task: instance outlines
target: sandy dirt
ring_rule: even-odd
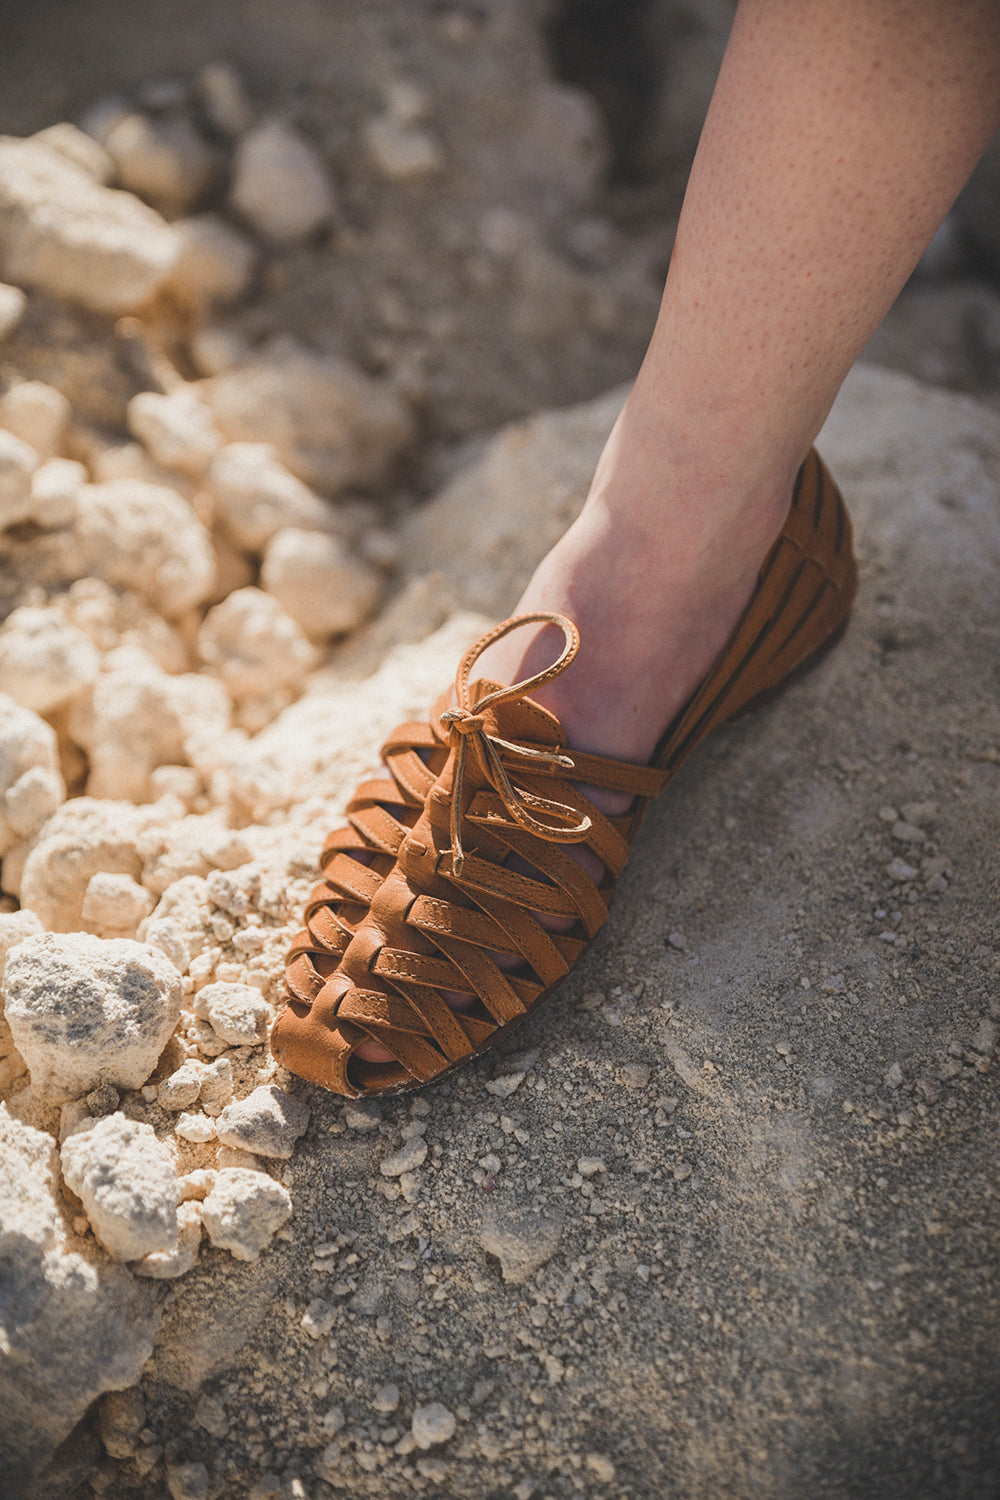
[[[144,1411],[138,1459],[108,1453],[95,1404],[33,1489],[33,1500],[304,1500],[419,1495],[446,1500],[747,1500],[992,1500],[1000,1492],[997,1046],[1000,1030],[1000,434],[992,372],[977,341],[955,337],[953,305],[995,308],[989,288],[933,296],[916,288],[881,338],[886,361],[980,393],[981,402],[868,366],[853,372],[819,443],[855,515],[863,584],[847,635],[827,660],[772,704],[717,733],[652,809],[601,936],[554,999],[499,1051],[424,1092],[361,1109],[281,1075],[312,1118],[290,1161],[271,1168],[292,1194],[293,1217],[255,1263],[204,1245],[193,1271],[156,1291],[162,1322],[137,1388]],[[330,9],[302,0],[286,7],[144,4],[129,22],[97,0],[87,7],[12,5],[2,128],[25,134],[94,100],[225,54],[323,141],[350,208],[339,242],[275,256],[232,324],[260,339],[282,328],[400,382],[421,414],[421,446],[404,485],[378,500],[392,526],[432,490],[420,551],[405,549],[385,615],[328,659],[274,742],[287,776],[315,775],[315,797],[273,814],[250,840],[255,864],[294,910],[307,894],[317,843],[391,723],[420,709],[483,622],[506,611],[547,532],[578,505],[617,398],[492,433],[513,417],[598,396],[630,375],[647,331],[669,227],[628,232],[594,183],[548,180],[526,185],[524,157],[497,149],[498,182],[551,258],[490,262],[476,236],[498,189],[479,190],[482,139],[510,144],[520,126],[503,100],[504,65],[533,88],[548,77],[537,33],[518,32],[501,7],[337,8],[339,47],[329,50]],[[459,165],[420,207],[362,196],[363,174],[345,141],[390,67],[432,78],[436,116]],[[132,389],[102,327],[71,331],[122,380],[99,393],[109,425]],[[489,515],[504,516],[507,481],[539,524],[491,555]],[[482,526],[456,538],[446,481],[484,495]],[[457,14],[494,29],[480,54],[426,31]],[[459,83],[466,66],[496,109],[484,124]],[[530,322],[555,285],[561,292],[555,322]],[[314,750],[300,730],[326,723],[329,739]],[[448,609],[427,605],[427,572]],[[492,588],[462,593],[479,568]],[[560,317],[584,329],[568,347]],[[441,238],[450,216],[466,237]]]

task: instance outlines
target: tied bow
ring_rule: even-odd
[[[485,776],[515,823],[549,842],[579,842],[591,829],[591,819],[568,805],[533,794],[512,781],[500,752],[521,760],[526,770],[574,770],[573,758],[557,751],[530,747],[489,734],[485,728],[485,709],[526,696],[528,692],[557,677],[574,659],[579,648],[579,635],[573,623],[559,614],[539,611],[514,617],[487,634],[463,657],[456,679],[457,704],[440,715],[440,723],[451,731],[451,745],[458,744],[451,803],[452,872],[459,877],[466,857],[461,842],[461,808],[463,779],[470,742]],[[558,625],[564,635],[564,646],[559,658],[546,669],[522,681],[486,694],[473,710],[469,705],[469,676],[474,663],[487,647],[522,625],[534,623]],[[541,821],[540,813],[553,821]]]

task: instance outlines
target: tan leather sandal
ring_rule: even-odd
[[[567,668],[579,648],[577,628],[562,616],[543,613],[514,617],[474,643],[459,666],[454,699],[443,694],[427,724],[406,724],[391,737],[381,752],[390,776],[362,783],[348,809],[349,826],[330,835],[322,856],[323,876],[306,909],[306,925],[288,957],[287,1002],[271,1035],[275,1059],[298,1075],[346,1096],[395,1092],[419,1086],[486,1050],[553,991],[604,923],[608,903],[648,804],[713,728],[773,692],[834,642],[846,622],[857,584],[850,522],[840,494],[817,454],[811,452],[798,476],[789,517],[761,569],[754,594],[717,662],[665,733],[650,764],[643,766],[569,750],[557,718],[526,696]],[[547,670],[511,687],[469,678],[477,658],[499,636],[530,622],[552,622],[564,631],[565,649]],[[583,787],[609,788],[632,796],[630,811],[611,817],[593,805]],[[597,884],[565,850],[569,843],[586,843],[605,867]],[[396,1061],[380,1064],[357,1058],[356,1050],[366,1039],[379,1043]],[[456,1012],[442,996],[457,991],[476,995],[474,1009]],[[513,854],[534,868],[536,878],[504,864]],[[521,956],[517,968],[500,968],[497,954]],[[543,914],[568,931],[549,931],[538,920]]]

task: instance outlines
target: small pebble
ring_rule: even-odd
[[[588,1469],[600,1483],[611,1483],[615,1478],[616,1472],[614,1464],[606,1455],[595,1452],[591,1452],[586,1455],[585,1462]]]
[[[216,1138],[216,1127],[214,1121],[202,1114],[185,1113],[179,1114],[174,1127],[175,1134],[186,1141],[194,1143],[205,1143]]]
[[[413,1439],[419,1449],[427,1450],[439,1444],[447,1442],[454,1435],[457,1425],[455,1416],[440,1403],[434,1402],[424,1406],[417,1406],[413,1414],[411,1428]]]
[[[406,1173],[414,1171],[424,1164],[428,1153],[427,1143],[421,1138],[412,1137],[403,1144],[399,1150],[383,1159],[380,1165],[380,1172],[386,1177],[399,1177]]]
[[[652,1073],[650,1065],[639,1063],[625,1063],[621,1069],[621,1079],[624,1086],[633,1089],[643,1089],[649,1084]]]
[[[120,1096],[117,1090],[110,1084],[104,1084],[86,1095],[86,1105],[91,1117],[101,1117],[111,1114],[118,1108],[120,1101]]]

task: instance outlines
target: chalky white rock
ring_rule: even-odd
[[[91,640],[55,608],[24,606],[11,612],[0,628],[0,690],[23,706],[43,715],[62,707],[94,684],[100,673],[101,657]]]
[[[20,438],[43,460],[57,457],[62,449],[71,415],[70,403],[58,389],[41,381],[28,380],[12,385],[0,400],[0,427]]]
[[[213,460],[206,479],[206,486],[213,503],[216,521],[239,547],[251,552],[259,552],[278,531],[286,527],[299,527],[317,531],[331,529],[332,509],[307,485],[286,469],[272,443],[237,442],[226,445]]]
[[[214,557],[207,531],[181,496],[168,487],[130,478],[85,486],[80,496],[78,520],[74,531],[75,555],[72,577],[90,572],[110,585],[138,592],[157,612],[170,621],[208,598],[214,581]]]
[[[92,310],[117,315],[129,312],[150,298],[171,271],[179,248],[171,228],[157,213],[131,194],[104,187],[87,172],[41,141],[0,138],[0,275],[19,286],[37,289],[80,304]]]
[[[233,162],[233,178],[230,199],[233,208],[263,237],[279,243],[289,243],[303,239],[330,221],[336,208],[330,178],[317,152],[301,134],[282,120],[269,118],[246,133],[239,142]]]
[[[274,1018],[274,1010],[263,998],[259,990],[252,986],[240,983],[217,982],[203,987],[196,995],[194,1003],[194,1014],[208,1021],[215,1032],[223,1041],[235,1046],[256,1046],[263,1041]]]
[[[204,382],[205,395],[228,441],[264,441],[273,443],[285,465],[306,483],[331,497],[354,485],[364,488],[383,484],[415,433],[413,418],[406,403],[388,382],[372,378],[339,356],[315,353],[289,338],[276,339],[239,364]]]
[[[87,751],[90,760],[89,795],[144,801],[150,795],[149,776],[156,766],[188,763],[187,740],[195,725],[202,736],[217,737],[227,732],[232,708],[222,684],[202,674],[188,673],[173,675],[164,672],[141,648],[123,647],[106,658],[105,670],[88,696],[73,704],[68,721],[71,737]]]
[[[215,1181],[202,1206],[202,1222],[212,1245],[229,1251],[237,1260],[254,1261],[291,1215],[292,1203],[287,1189],[265,1173],[238,1167],[225,1167],[218,1172]]]
[[[35,711],[16,702],[12,697],[0,693],[0,856],[7,856],[14,845],[33,836],[65,799],[65,788],[59,769],[57,741],[54,731]],[[11,890],[6,860],[2,875],[4,889]]]
[[[122,186],[146,201],[169,219],[175,219],[199,206],[214,182],[220,165],[217,155],[184,114],[172,113],[156,117],[134,112],[123,116],[104,134],[103,147],[114,163]]]
[[[169,283],[172,290],[199,309],[237,299],[245,292],[250,284],[258,257],[256,246],[232,225],[213,213],[178,221],[175,227],[180,243],[179,256]]]
[[[80,1199],[96,1237],[115,1261],[135,1261],[154,1252],[169,1252],[176,1246],[179,1228],[177,1212],[180,1186],[169,1150],[158,1141],[151,1126],[115,1112],[78,1129],[62,1144],[61,1158],[64,1181]]]
[[[310,1116],[310,1109],[275,1085],[264,1085],[257,1088],[248,1096],[227,1106],[219,1115],[216,1122],[218,1138],[222,1144],[269,1158],[287,1159],[291,1157],[297,1139],[306,1131]]]
[[[39,456],[28,444],[11,432],[0,430],[0,530],[20,523],[30,518],[31,510],[31,483],[32,477],[39,464]]]
[[[209,611],[198,633],[198,653],[203,663],[220,680],[235,703],[242,704],[254,699],[266,699],[275,707],[273,716],[295,698],[319,657],[298,623],[287,614],[276,599],[259,589],[250,587],[234,591],[226,600]]]
[[[104,940],[86,933],[43,934],[25,939],[8,953],[3,979],[4,1010],[16,1046],[29,1068],[35,1092],[55,1104],[74,1099],[107,1083],[120,1088],[138,1088],[148,1079],[179,1017],[182,991],[181,976],[161,952],[127,939]]]
[[[264,588],[300,626],[307,636],[317,641],[354,630],[372,613],[382,589],[382,577],[336,536],[289,528],[277,533],[265,551],[261,571],[261,581]]]
[[[4,1483],[11,1494],[28,1493],[57,1444],[104,1390],[134,1386],[151,1351],[153,1334],[161,1316],[153,1297],[122,1268],[88,1250],[68,1231],[61,1207],[58,1159],[50,1136],[15,1119],[0,1104],[0,1259],[16,1273],[10,1286],[18,1316],[5,1319],[5,1347],[0,1372],[0,1450],[5,1454]]]
[[[193,388],[179,387],[165,394],[150,391],[137,393],[128,403],[126,418],[129,429],[143,444],[156,464],[196,476],[203,474],[221,445],[222,440],[211,414]]]

